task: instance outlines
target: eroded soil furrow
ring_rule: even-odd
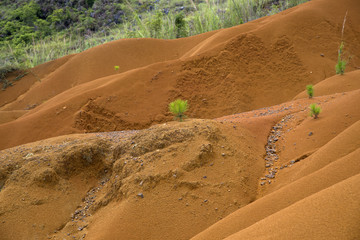
[[[260,183],[259,183],[261,187],[274,182],[277,174],[279,171],[285,168],[290,167],[301,159],[293,160],[288,163],[282,164],[279,160],[279,152],[281,151],[277,145],[277,143],[280,138],[284,138],[284,129],[289,121],[290,121],[294,118],[294,114],[289,114],[282,118],[277,124],[273,126],[268,137],[267,143],[265,147],[266,154],[264,158],[265,162],[265,171],[264,176],[260,178]]]

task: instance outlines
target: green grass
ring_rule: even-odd
[[[179,11],[171,10],[166,14],[160,11],[162,9],[155,9],[152,11],[146,11],[141,14],[141,18],[134,9],[128,20],[111,28],[103,28],[101,32],[90,34],[71,33],[64,31],[41,40],[32,39],[31,43],[14,45],[14,43],[4,41],[0,43],[0,72],[6,69],[27,69],[38,65],[70,54],[77,53],[101,44],[118,39],[129,38],[149,38],[174,39],[179,36],[179,25],[174,24]],[[181,26],[181,37],[186,36],[191,36],[210,31],[233,26],[281,11],[307,1],[308,0],[282,0],[279,5],[271,5],[272,0],[208,0],[207,3],[193,4],[186,0],[187,11],[184,10],[183,22]],[[169,6],[172,10],[177,1],[173,1]]]

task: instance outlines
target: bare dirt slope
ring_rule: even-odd
[[[302,99],[267,108],[213,120],[188,120],[183,123],[170,122],[139,131],[97,133],[63,136],[0,151],[1,163],[0,173],[1,239],[72,239],[170,239],[223,239],[227,237],[238,239],[252,239],[254,234],[260,239],[277,239],[279,233],[285,239],[309,235],[321,240],[324,236],[345,239],[352,239],[360,236],[357,226],[360,215],[357,196],[360,192],[356,186],[360,170],[358,162],[360,125],[358,111],[352,114],[351,100],[358,100],[359,90],[314,98],[325,110],[317,121],[307,116],[308,99]],[[270,130],[280,126],[281,130],[275,147],[279,158],[271,167],[265,168],[265,147]],[[302,136],[320,121],[326,121],[327,128],[339,128],[336,134],[326,135],[319,128],[301,142]],[[296,153],[294,145],[281,147],[292,135],[297,136],[297,150],[302,156],[289,159],[285,157],[288,152]],[[338,125],[337,111],[329,111],[338,105],[346,106],[343,111],[350,116],[344,124]],[[324,138],[312,149],[308,149],[307,141],[312,142],[312,137]],[[257,224],[272,228],[257,235]],[[276,168],[275,177],[264,177]],[[342,228],[334,228],[340,221]],[[327,221],[329,214],[334,217]],[[317,203],[323,201],[329,205]],[[296,222],[288,227],[289,222]]]
[[[257,195],[258,178],[263,170],[262,145],[257,143],[247,130],[207,120],[192,120],[184,123],[170,123],[135,132],[120,132],[65,136],[8,149],[1,152],[1,191],[0,195],[1,217],[1,239],[41,239],[57,230],[54,239],[64,239],[70,234],[79,237],[91,230],[89,237],[97,239],[118,239],[142,239],[146,236],[152,239],[170,238],[175,235],[180,239],[187,239],[239,208],[255,200]]]
[[[281,13],[235,27],[178,40],[133,39],[116,41],[36,67],[14,86],[0,93],[0,179],[0,239],[207,239],[359,239],[360,205],[360,166],[359,162],[360,146],[360,70],[356,70],[360,64],[360,3],[355,0],[315,0]],[[343,76],[333,76],[344,15],[348,11],[344,35],[345,47],[352,57]],[[173,122],[166,105],[177,97],[188,99],[190,104],[189,119],[182,123]],[[318,119],[309,117],[309,106],[313,102],[323,108]],[[309,83],[314,84],[315,96],[310,100],[303,90]],[[120,65],[118,73],[114,69],[114,65]]]
[[[329,99],[324,98],[321,104],[324,110],[321,120],[326,127],[326,132],[318,125],[320,122],[309,117],[302,111],[290,114],[280,120],[278,124],[274,125],[273,129],[280,127],[279,136],[274,148],[278,157],[277,161],[267,168],[263,176],[270,175],[275,171],[274,178],[270,177],[259,181],[258,200],[240,209],[196,236],[192,239],[223,239],[231,235],[230,239],[252,239],[257,237],[245,232],[258,230],[258,239],[299,239],[305,236],[315,239],[356,239],[360,233],[357,226],[360,217],[360,213],[358,208],[359,202],[354,196],[359,193],[359,189],[352,189],[348,196],[344,194],[312,205],[307,203],[301,207],[297,207],[298,202],[320,201],[324,197],[316,197],[319,192],[337,184],[360,173],[358,156],[360,149],[360,124],[358,112],[351,111],[355,104],[348,104],[341,101],[346,99],[349,92],[344,95],[328,95]],[[331,110],[337,106],[342,106],[347,113],[343,115],[339,114],[345,121],[340,123],[336,118],[340,112],[336,111],[325,117],[325,109]],[[349,205],[345,204],[340,204],[325,206],[327,202],[348,201]],[[353,95],[359,103],[359,91],[354,91]],[[295,218],[289,217],[296,212],[289,213],[287,209],[297,210]],[[335,228],[333,223],[339,224],[340,228]],[[338,194],[334,187],[333,193],[328,194]],[[313,213],[313,218],[305,213]],[[321,98],[316,98],[319,103]],[[345,118],[346,114],[351,117]],[[278,228],[273,227],[276,224]]]
[[[310,83],[316,84],[322,80],[334,75],[334,66],[337,59],[337,50],[341,40],[341,33],[344,14],[348,10],[344,36],[346,50],[352,57],[346,70],[350,71],[359,67],[360,39],[359,17],[360,6],[356,0],[336,1],[315,0],[273,16],[266,17],[250,23],[227,29],[178,40],[133,39],[116,41],[96,47],[82,53],[63,58],[36,68],[14,87],[9,89],[13,94],[7,95],[5,91],[0,94],[2,111],[23,110],[31,110],[17,119],[0,125],[0,134],[5,137],[1,138],[0,145],[2,149],[33,141],[70,133],[140,129],[172,119],[167,112],[167,104],[178,97],[187,98],[191,105],[189,116],[196,118],[214,118],[277,104],[291,100]],[[35,82],[30,87],[24,83],[31,81]],[[114,70],[115,65],[121,66],[119,71]]]

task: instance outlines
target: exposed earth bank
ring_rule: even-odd
[[[255,239],[360,239],[360,163],[360,69],[360,3],[355,0],[314,0],[284,12],[235,27],[177,40],[128,39],[116,41],[36,67],[13,87],[0,92],[0,175],[0,239]],[[343,76],[336,76],[334,71],[344,17],[348,9],[344,38],[346,50],[352,57]],[[166,105],[179,97],[189,100],[190,105],[189,118],[184,122],[173,122]],[[323,108],[317,120],[309,116],[309,106],[313,102]],[[306,84],[314,84],[315,96],[309,99],[304,91]],[[114,65],[120,65],[119,72],[114,72]]]

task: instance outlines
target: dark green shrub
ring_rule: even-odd
[[[187,37],[186,26],[186,22],[185,20],[184,15],[181,11],[181,13],[178,13],[175,17],[176,36],[176,38],[178,38]]]
[[[151,37],[155,38],[159,38],[161,34],[160,35],[161,31],[162,22],[163,14],[159,11],[156,12],[156,13],[151,19],[148,23],[149,29],[150,29]]]
[[[89,8],[92,8],[93,4],[94,4],[95,0],[86,0],[86,2]]]
[[[170,112],[171,112],[175,115],[175,119],[179,119],[179,120],[181,123],[186,116],[184,114],[188,109],[188,105],[187,101],[188,100],[184,101],[180,99],[177,99],[169,104],[169,108]]]
[[[33,23],[38,17],[38,16],[40,9],[39,5],[34,2],[35,1],[30,1],[30,2],[16,9],[10,13],[11,15],[11,19],[19,21],[25,24],[30,26],[34,24]]]
[[[38,36],[42,38],[51,34],[51,32],[50,23],[45,20],[41,19],[37,19],[34,23],[35,27],[34,27],[37,33],[37,37]]]

